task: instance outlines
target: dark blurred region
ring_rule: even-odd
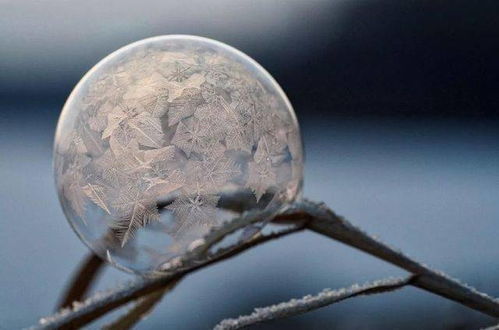
[[[391,1],[387,0],[277,1],[261,0],[189,1],[10,1],[0,0],[0,208],[2,216],[0,223],[0,329],[15,329],[30,326],[40,317],[52,312],[67,279],[87,251],[66,222],[57,200],[52,178],[51,151],[55,126],[64,101],[83,74],[107,54],[131,42],[151,36],[167,34],[196,34],[226,42],[255,58],[276,78],[292,101],[300,121],[306,149],[305,196],[325,202],[358,225],[418,259],[447,272],[492,295],[499,296],[499,219],[499,111],[498,102],[499,6],[498,1]],[[336,288],[383,277],[403,275],[403,271],[340,244],[310,233],[302,233],[261,247],[186,278],[138,328],[143,329],[208,329],[221,319],[251,312],[252,308],[318,292],[325,287]],[[260,329],[473,329],[493,324],[493,319],[412,287],[396,293],[355,299],[309,314],[264,325]],[[97,286],[101,289],[112,287],[130,276],[110,268]]]
[[[50,1],[38,2],[3,1],[0,16],[0,96],[3,101],[22,101],[62,103],[81,76],[103,57],[121,46],[146,37],[165,34],[194,34],[213,38],[231,44],[252,56],[273,74],[290,97],[299,115],[338,113],[499,114],[497,97],[499,66],[497,58],[499,47],[498,1],[492,1],[356,1],[212,1],[111,1],[104,3],[92,0],[83,2]]]

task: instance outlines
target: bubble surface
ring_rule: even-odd
[[[137,273],[154,271],[173,258],[183,254],[194,243],[211,229],[247,210],[276,210],[300,196],[303,175],[303,152],[298,124],[291,105],[282,90],[269,74],[252,59],[230,46],[205,38],[179,35],[150,38],[126,46],[107,56],[86,74],[74,89],[63,108],[57,127],[54,150],[54,166],[59,197],[67,219],[82,240],[96,253],[120,268]]]

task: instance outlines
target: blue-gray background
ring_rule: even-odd
[[[499,108],[498,104],[499,4],[494,1],[266,1],[96,1],[74,2],[58,1],[0,1],[0,330],[27,327],[53,310],[61,290],[86,251],[65,220],[58,203],[52,177],[51,150],[56,121],[65,98],[85,71],[107,54],[132,41],[156,35],[178,33],[204,35],[230,44],[254,57],[276,77],[294,105],[301,124],[306,148],[305,196],[328,203],[337,212],[415,258],[447,272],[492,295],[499,296]],[[255,249],[185,278],[137,329],[208,329],[221,319],[250,312],[253,308],[319,291],[325,287],[334,288],[405,272],[343,245],[310,233],[301,233]],[[355,299],[302,316],[259,326],[263,329],[474,329],[494,323],[493,319],[417,289],[407,288],[395,293]],[[108,268],[96,287],[108,288],[131,276]]]

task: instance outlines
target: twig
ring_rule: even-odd
[[[81,265],[76,272],[72,280],[68,285],[66,291],[62,296],[61,302],[59,303],[58,308],[59,309],[71,307],[74,301],[81,301],[92,284],[102,270],[104,263],[102,259],[92,252],[86,256]]]
[[[274,218],[274,222],[280,223],[287,222],[300,224],[283,233],[265,237],[259,236],[249,241],[244,241],[228,248],[224,248],[212,253],[207,252],[226,235],[259,221],[259,213],[246,214],[226,224],[219,229],[209,234],[205,239],[205,244],[200,246],[180,260],[170,263],[171,267],[159,277],[148,279],[140,279],[105,293],[99,293],[77,306],[71,310],[67,309],[53,316],[42,319],[40,323],[42,328],[83,326],[111,310],[162,288],[179,278],[193,271],[232,256],[253,246],[274,238],[283,236],[301,229],[305,226],[311,230],[349,245],[402,268],[417,276],[412,285],[444,297],[471,308],[499,318],[499,302],[489,296],[415,261],[398,251],[365,233],[328,209],[325,205],[303,200],[288,207],[285,211]],[[268,214],[263,214],[264,219]]]
[[[293,299],[289,301],[261,308],[255,308],[253,313],[249,315],[240,316],[234,319],[226,319],[219,323],[214,329],[217,330],[232,330],[244,328],[259,323],[302,314],[311,311],[351,298],[358,296],[389,292],[399,289],[409,284],[414,277],[410,276],[405,278],[390,278],[360,285],[356,284],[349,287],[336,290],[326,289],[314,296],[308,295],[299,299]]]
[[[454,301],[473,309],[477,310],[494,317],[499,317],[499,300],[493,298],[477,290],[450,277],[442,272],[434,270],[422,264],[415,261],[401,252],[391,247],[377,239],[367,234],[330,210],[322,204],[319,204],[308,201],[303,201],[301,208],[310,215],[311,219],[307,223],[307,228],[361,250],[378,258],[400,267],[411,273],[419,275],[412,285]]]
[[[33,327],[33,329],[71,329],[81,327],[93,321],[108,312],[129,302],[139,299],[144,296],[161,289],[184,276],[198,269],[229,258],[242,252],[250,248],[268,241],[276,239],[303,229],[303,224],[298,224],[284,230],[265,235],[260,235],[249,241],[243,242],[235,246],[220,249],[214,253],[206,256],[202,259],[195,258],[189,253],[184,259],[171,262],[172,268],[162,274],[151,278],[140,278],[123,284],[115,289],[104,292],[99,292],[95,294],[81,303],[74,304],[71,309],[67,308],[62,310],[55,314],[41,319],[38,326]]]
[[[482,330],[499,330],[499,324],[497,324],[497,325],[481,329]]]
[[[180,279],[171,283],[166,287],[160,290],[153,292],[137,301],[133,307],[123,315],[111,323],[104,326],[102,330],[125,330],[130,329],[137,323],[147,316],[152,310],[161,300],[165,294],[173,289],[176,285]]]

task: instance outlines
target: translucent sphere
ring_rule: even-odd
[[[282,90],[269,74],[252,59],[230,46],[205,38],[179,35],[150,38],[128,45],[107,56],[86,74],[74,89],[63,108],[57,127],[54,150],[54,166],[59,197],[67,219],[82,240],[96,253],[120,268],[137,273],[154,271],[173,258],[184,253],[211,229],[247,210],[256,209],[275,211],[300,195],[303,172],[303,153],[298,124],[291,105]]]

